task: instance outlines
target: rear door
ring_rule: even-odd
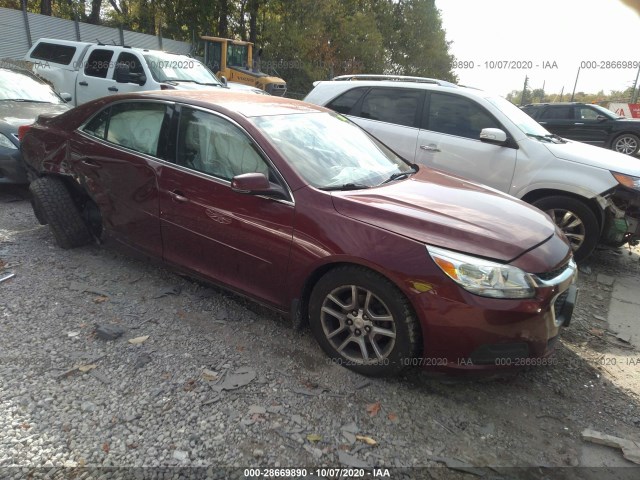
[[[165,259],[238,290],[263,299],[283,308],[286,276],[293,231],[294,207],[292,198],[286,201],[234,192],[230,186],[231,177],[244,173],[258,172],[268,175],[271,181],[287,187],[256,143],[243,129],[226,117],[204,110],[189,108],[182,106],[180,115],[175,163],[162,169],[159,179],[161,224]]]
[[[543,108],[536,120],[550,132],[565,138],[573,139],[572,132],[576,121],[574,107],[573,105],[559,105],[557,106],[547,106]]]
[[[387,145],[397,153],[410,162],[414,161],[423,101],[425,94],[423,90],[376,87],[362,87],[352,89],[330,102],[327,107],[339,112],[346,114],[357,124]]]
[[[161,159],[166,155],[168,132],[173,106],[167,103],[148,101],[116,103],[100,112],[72,137],[70,145],[72,169],[79,174],[80,180],[99,207],[106,232],[122,242],[158,257],[162,257],[162,244],[160,230],[157,174],[163,163]]]
[[[76,87],[76,105],[95,99],[118,93],[118,88],[116,82],[112,77],[114,68],[114,51],[106,48],[95,48],[89,51],[89,55],[83,63],[78,73]]]
[[[509,133],[484,107],[471,99],[453,94],[431,92],[425,102],[423,118],[423,127],[419,133],[415,158],[416,163],[459,175],[490,186],[504,192],[509,192],[516,164],[517,149],[483,142],[479,140],[480,131],[484,128],[498,128]]]

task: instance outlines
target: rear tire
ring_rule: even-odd
[[[384,277],[368,269],[355,266],[342,266],[331,270],[320,279],[312,291],[309,304],[310,327],[315,338],[333,362],[367,376],[393,376],[414,364],[414,360],[420,351],[421,341],[420,327],[409,301],[397,287]]]
[[[614,139],[612,143],[612,150],[626,155],[635,156],[638,152],[640,148],[640,139],[638,136],[631,134],[623,134]]]
[[[34,212],[40,223],[49,225],[54,235],[57,244],[64,249],[68,249],[85,245],[92,242],[93,237],[87,225],[84,221],[69,191],[62,180],[56,177],[42,177],[31,182],[30,187]]]
[[[576,261],[581,261],[588,257],[593,251],[598,243],[600,235],[600,228],[596,217],[594,213],[586,204],[579,200],[571,197],[561,196],[549,196],[536,201],[532,204],[549,215],[557,226],[565,233],[570,243]]]

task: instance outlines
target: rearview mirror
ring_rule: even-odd
[[[245,194],[262,195],[280,198],[286,198],[286,195],[283,189],[279,186],[275,184],[271,184],[265,174],[255,172],[257,173],[247,173],[234,176],[231,181],[231,189],[235,192]]]
[[[479,139],[484,142],[500,145],[504,145],[507,141],[507,137],[506,133],[502,130],[497,128],[485,128],[480,131]]]
[[[219,79],[222,84],[226,87],[227,85],[227,80],[225,76],[220,76]]]
[[[73,97],[72,96],[70,93],[63,92],[59,94],[63,101],[67,102],[67,103],[71,101]]]

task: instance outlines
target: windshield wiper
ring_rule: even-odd
[[[168,82],[182,82],[195,83],[199,85],[212,86],[222,86],[222,84],[220,83],[207,83],[199,82],[194,80],[186,79],[177,79],[172,78],[165,80]]]
[[[549,135],[545,135],[545,137],[554,139],[560,143],[567,143],[567,141],[563,138],[559,136],[556,134],[547,134]]]
[[[368,185],[357,183],[346,183],[346,184],[331,186],[320,188],[320,190],[327,191],[343,191],[354,190],[367,189],[371,187]]]
[[[408,178],[408,177],[413,174],[418,170],[412,169],[410,171],[404,172],[397,172],[393,174],[387,179],[381,183],[379,184],[382,185],[391,182],[395,180],[404,179]]]

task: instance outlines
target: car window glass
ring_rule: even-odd
[[[101,112],[88,122],[83,131],[93,136],[97,137],[101,139],[105,139],[107,126],[109,118],[110,112],[110,108],[107,108]]]
[[[471,100],[458,96],[433,93],[431,94],[427,128],[432,131],[474,139],[478,139],[482,129],[487,128],[502,128],[500,124],[482,107]]]
[[[329,103],[326,107],[343,114],[350,114],[351,111],[363,94],[367,89],[367,87],[361,87],[357,88],[353,88],[339,96]]]
[[[569,120],[574,118],[573,106],[560,106],[556,107],[546,108],[542,113],[540,117],[541,120]]]
[[[247,173],[262,173],[269,176],[269,168],[267,164],[257,151],[253,143],[247,135],[230,122],[215,115],[192,109],[182,109],[179,132],[177,163],[181,165],[210,175],[229,180],[236,175]]]
[[[108,124],[106,140],[115,144],[149,155],[156,155],[163,121],[165,117],[166,105],[147,102],[138,103],[120,103],[112,106]]]
[[[602,114],[595,110],[589,107],[579,107],[578,110],[578,117],[579,119],[588,120],[597,120],[597,117]]]
[[[45,42],[42,42],[37,45],[31,54],[32,58],[66,65],[70,64],[76,51],[76,47],[72,46],[54,44]]]
[[[126,52],[122,52],[118,57],[117,64],[123,64],[129,66],[129,71],[132,83],[137,83],[140,77],[145,74],[141,63],[138,57],[132,53]],[[113,73],[112,78],[115,78],[115,68]]]
[[[97,49],[92,52],[87,61],[84,71],[85,75],[95,77],[106,78],[110,65],[113,54],[111,50]]]
[[[365,97],[362,104],[360,116],[364,118],[386,122],[411,127],[415,127],[416,112],[420,105],[420,101],[423,93],[419,90],[387,88],[373,88]]]

